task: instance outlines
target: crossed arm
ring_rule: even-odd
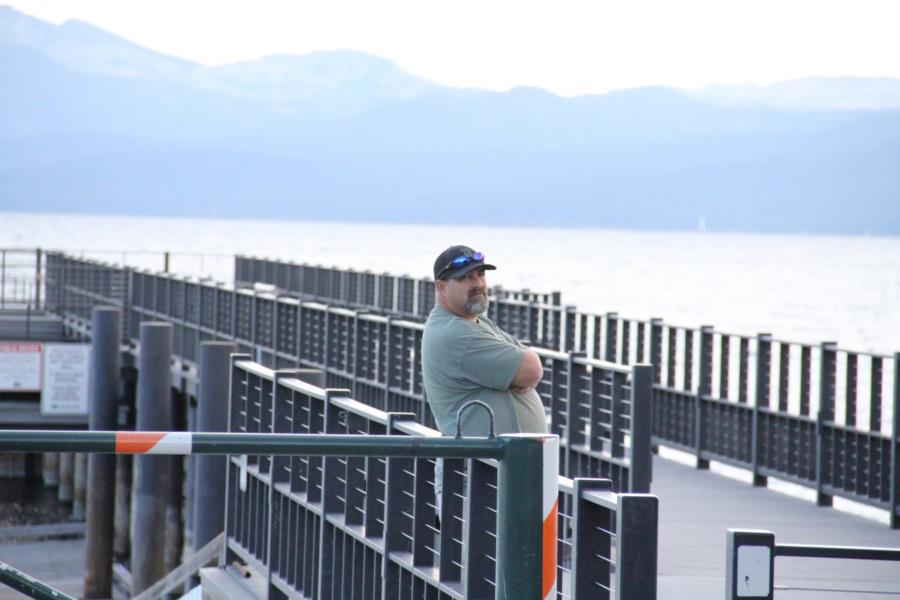
[[[534,352],[530,350],[526,350],[524,356],[516,373],[513,378],[509,388],[512,392],[520,394],[524,393],[533,388],[540,382],[543,376],[543,369],[541,361],[538,355]]]

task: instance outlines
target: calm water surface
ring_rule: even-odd
[[[34,247],[67,249],[107,260],[160,270],[163,250],[174,252],[170,269],[177,273],[211,276],[222,281],[231,281],[235,253],[381,272],[428,277],[434,257],[449,244],[464,243],[483,251],[498,268],[488,280],[506,287],[562,292],[564,302],[589,312],[617,311],[622,317],[661,317],[671,324],[690,326],[709,324],[729,333],[771,333],[778,339],[807,342],[837,341],[842,348],[885,353],[900,351],[900,238],[680,232],[642,232],[601,230],[498,228],[478,226],[446,226],[95,216],[0,213],[0,247]]]

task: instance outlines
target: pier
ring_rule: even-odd
[[[749,336],[621,318],[617,313],[585,314],[562,304],[562,294],[494,289],[490,315],[505,329],[536,347],[546,366],[540,390],[554,433],[560,436],[559,473],[564,477],[607,481],[610,493],[623,497],[648,492],[660,500],[654,550],[658,598],[721,598],[725,592],[727,528],[772,530],[778,542],[900,547],[898,532],[898,412],[900,355],[882,356],[843,350],[828,341],[816,346],[779,341],[768,334]],[[383,426],[402,424],[405,435],[420,434],[432,423],[423,396],[417,352],[424,318],[434,301],[430,280],[236,257],[233,286],[138,270],[52,253],[36,253],[35,306],[27,311],[58,322],[67,338],[94,342],[95,307],[106,306],[121,312],[122,371],[137,369],[144,327],[165,322],[171,332],[168,386],[185,430],[196,427],[202,345],[212,341],[231,343],[243,358],[246,373],[267,375],[273,386],[247,405],[258,432],[278,432],[285,424],[267,415],[266,402],[279,403],[279,373],[300,369],[320,373],[320,390],[344,390],[327,398],[346,398],[334,410],[345,415],[340,427],[350,427],[347,415],[381,410]],[[892,563],[823,563],[810,559],[778,559],[775,574],[776,597],[860,598],[900,594],[900,573]],[[231,530],[222,559],[239,559],[263,576],[287,567],[255,554],[250,543]],[[571,549],[571,562],[558,565],[561,597],[573,597],[579,553]],[[849,499],[877,513],[884,524],[838,512],[829,506]],[[256,468],[260,490],[275,483],[263,475],[279,462],[260,456]],[[768,489],[785,481],[810,495],[810,503]],[[722,465],[742,470],[747,484],[706,472]],[[690,468],[653,455],[653,450],[690,460]],[[267,576],[265,580],[285,594],[296,585]],[[434,586],[450,597],[464,593],[436,579]],[[234,456],[228,467],[237,478],[246,467]],[[410,586],[430,584],[411,570]],[[560,557],[573,541],[561,535]],[[428,493],[427,488],[416,488],[412,495]],[[195,525],[180,525],[189,534]]]

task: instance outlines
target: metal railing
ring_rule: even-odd
[[[662,319],[641,320],[621,318],[617,313],[589,314],[561,304],[557,293],[552,303],[541,297],[493,297],[489,310],[492,318],[507,332],[536,346],[622,365],[644,363],[653,364],[653,443],[692,453],[702,469],[714,460],[749,470],[755,484],[764,484],[767,477],[775,477],[816,490],[818,504],[829,505],[835,495],[888,511],[892,528],[900,526],[900,352],[891,356],[841,349],[832,341],[817,345],[779,340],[766,333],[750,336],[717,331],[711,325],[694,328],[665,324]],[[280,286],[286,281],[275,274],[304,272],[311,266],[241,257],[235,259],[236,279],[260,281]],[[341,301],[340,284],[353,271],[330,270],[319,276],[332,284],[315,288],[318,297]]]
[[[775,587],[775,558],[782,557],[854,560],[889,561],[900,563],[900,548],[886,548],[776,543],[774,534],[768,531],[729,529],[727,533],[726,554],[726,600],[748,598],[773,600]],[[816,591],[843,592],[849,596],[862,590],[842,589],[844,590],[803,588],[806,591]],[[893,594],[897,592],[884,590],[876,593]]]
[[[666,325],[659,318],[646,322],[619,318],[618,314],[591,315],[560,306],[502,297],[490,304],[493,318],[507,331],[540,347],[552,347],[556,352],[573,348],[578,358],[620,365],[643,361],[653,364],[653,442],[693,453],[700,468],[715,460],[750,470],[757,485],[774,476],[816,490],[819,504],[828,505],[836,495],[888,511],[892,528],[900,525],[900,439],[900,354],[885,356],[843,350],[828,342],[817,346],[777,340],[768,335],[746,336],[718,332],[707,326],[696,329]],[[422,402],[416,322],[279,296],[280,291],[265,293],[135,271],[132,292],[134,313],[146,318],[182,319],[187,325],[176,331],[176,342],[185,346],[182,355],[189,358],[199,339],[236,339],[261,362],[273,366],[315,365],[327,370],[330,384],[352,389],[355,397],[380,408],[416,412],[427,425],[431,417]],[[242,258],[235,262],[245,271],[238,279],[258,276],[280,282],[272,273],[302,272],[305,266]],[[351,278],[332,268],[309,281],[331,281],[316,288],[315,297],[335,296]],[[541,389],[545,393],[555,385],[546,377]],[[72,289],[68,301],[77,300],[80,288]],[[69,267],[92,269],[91,262]],[[370,296],[375,297],[374,285],[367,284]],[[357,273],[357,299],[362,274]],[[348,347],[348,339],[363,342]],[[292,329],[304,330],[299,338]]]
[[[557,437],[526,435],[453,439],[415,423],[415,415],[383,412],[349,398],[346,390],[320,388],[293,377],[294,371],[272,371],[239,355],[233,355],[228,433],[153,432],[0,431],[0,451],[39,452],[49,451],[142,454],[228,454],[224,565],[238,559],[266,579],[266,597],[395,598],[579,598],[651,599],[656,597],[658,500],[647,494],[614,494],[609,480],[580,479],[556,481]],[[443,458],[442,493],[435,488],[436,459]]]
[[[416,320],[424,320],[434,305],[434,285],[431,279],[372,272],[279,261],[237,255],[234,260],[234,281],[237,286],[252,286],[257,283],[264,283],[276,286],[281,293],[294,294],[305,299],[330,304],[375,311],[381,314]],[[561,301],[559,292],[543,293],[526,290],[507,290],[495,285],[489,293],[493,298],[558,305]]]
[[[502,503],[498,495],[504,480],[494,461],[446,457],[441,471],[432,457],[352,457],[328,458],[249,455],[229,458],[226,530],[228,555],[251,565],[266,577],[270,587],[289,597],[372,598],[487,598],[499,594],[495,573],[503,571],[498,553],[502,545],[498,531]],[[561,479],[556,491],[558,536],[554,548],[558,560],[550,564],[560,585],[555,598],[656,598],[657,498],[645,494],[614,494],[609,480]],[[348,397],[348,390],[320,389],[293,377],[291,371],[273,371],[234,355],[232,371],[230,431],[373,436],[386,440],[407,438],[422,443],[441,438],[440,433],[417,424],[415,414],[385,413]],[[436,485],[435,471],[440,472],[441,495]],[[531,497],[540,494],[536,488],[522,492]]]
[[[35,598],[39,600],[76,600],[75,598],[64,593],[36,579],[6,563],[0,561],[0,582],[14,589],[31,598]]]
[[[434,425],[426,403],[422,384],[420,348],[423,324],[264,292],[165,274],[152,274],[48,252],[47,257],[48,305],[66,317],[69,326],[85,334],[92,306],[106,304],[122,308],[124,341],[137,341],[141,322],[166,321],[174,325],[174,353],[187,363],[196,363],[200,341],[234,340],[239,350],[270,368],[300,367],[321,369],[325,374],[327,386],[348,389],[354,398],[380,410],[413,413],[424,426]],[[626,367],[573,354],[537,349],[546,369],[538,390],[550,415],[550,427],[561,439],[560,472],[567,476],[603,477],[613,479],[615,491],[648,492],[651,478],[649,365]]]

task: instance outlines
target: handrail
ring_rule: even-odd
[[[40,600],[77,600],[72,596],[68,595],[36,579],[4,562],[0,561],[0,581],[30,597]]]
[[[496,599],[517,598],[524,600],[541,600],[556,587],[556,568],[546,568],[547,563],[555,566],[556,517],[546,513],[546,490],[557,488],[557,437],[547,435],[504,435],[494,438],[464,438],[323,434],[147,432],[69,431],[0,431],[0,451],[35,452],[71,452],[180,455],[223,454],[324,457],[377,457],[458,459],[465,458],[494,458],[498,464]],[[544,490],[543,495],[534,493],[536,489]]]

